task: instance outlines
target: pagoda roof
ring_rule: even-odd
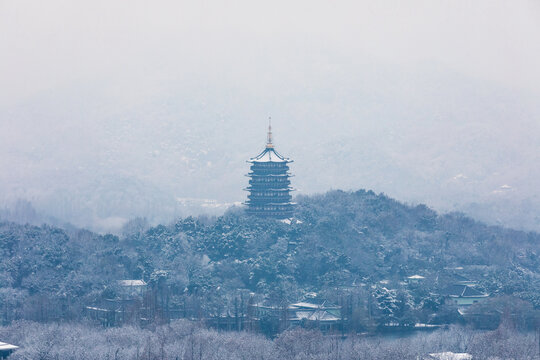
[[[271,144],[269,144],[260,154],[255,157],[251,158],[248,162],[255,163],[273,162],[282,163],[289,163],[293,161],[288,158],[285,158],[274,149],[273,146],[268,146]]]
[[[244,176],[253,177],[294,177],[294,175],[289,173],[277,174],[259,174],[252,172],[249,173]]]
[[[251,185],[247,187],[242,190],[249,191],[253,190],[268,191],[296,191],[296,189],[289,186],[288,186],[284,188],[268,188],[254,189]]]

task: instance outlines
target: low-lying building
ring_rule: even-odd
[[[143,280],[134,279],[136,280],[117,280],[118,290],[119,296],[124,299],[131,299],[137,297],[142,297],[147,287],[147,283]]]
[[[250,305],[250,312],[255,322],[261,322],[274,320],[280,323],[282,329],[301,326],[318,328],[323,332],[330,332],[340,330],[342,326],[342,320],[341,307],[331,304],[325,300],[310,299],[308,300],[290,304],[277,305],[269,305],[262,303]]]
[[[128,322],[137,323],[144,323],[148,317],[147,312],[143,305],[144,303],[144,296],[147,289],[147,283],[143,280],[118,280],[115,285],[114,290],[114,296],[102,300],[97,304],[85,307],[86,315],[90,318],[99,322],[105,326],[114,326],[123,324]]]
[[[473,287],[469,285],[459,284],[455,284],[445,289],[444,294],[447,298],[447,303],[455,305],[459,307],[467,307],[482,301],[489,297],[489,294],[484,293]]]

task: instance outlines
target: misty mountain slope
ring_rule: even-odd
[[[265,98],[226,81],[218,87],[210,88],[192,76],[181,82],[174,79],[146,90],[136,89],[137,101],[117,89],[114,81],[99,78],[90,83],[41,93],[14,106],[0,108],[3,120],[0,147],[0,201],[8,207],[18,199],[28,200],[41,212],[68,222],[102,231],[116,230],[131,217],[147,217],[152,223],[167,222],[177,216],[210,212],[219,215],[228,204],[244,201],[247,167],[245,160],[257,154],[264,144],[267,114],[273,115],[275,142],[279,151],[295,160],[291,167],[298,194],[310,194],[332,188],[356,189],[360,187],[372,188],[411,203],[428,203],[440,210],[461,210],[488,222],[528,229],[539,229],[537,175],[539,124],[534,120],[539,112],[538,105],[527,95],[514,94],[500,85],[469,77],[446,68],[427,67],[421,70],[379,64],[371,69],[368,57],[365,68],[346,72],[343,64],[316,63],[309,66],[310,71],[319,75],[309,78],[300,74],[290,79],[265,78],[276,96]]]

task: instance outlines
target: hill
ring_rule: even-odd
[[[116,296],[115,280],[124,279],[144,279],[152,290],[156,309],[166,303],[167,309],[191,309],[191,316],[211,316],[227,309],[246,305],[250,296],[277,304],[301,299],[313,293],[343,305],[345,295],[351,316],[357,316],[358,327],[367,327],[367,317],[383,322],[391,318],[403,322],[433,320],[433,315],[445,313],[446,306],[440,294],[449,283],[443,279],[453,276],[461,276],[476,281],[478,289],[496,298],[507,295],[529,307],[540,308],[540,268],[537,254],[540,250],[540,235],[485,225],[457,213],[440,215],[423,205],[409,206],[372,191],[359,190],[355,192],[331,191],[321,195],[299,197],[294,221],[280,221],[247,217],[242,209],[234,208],[219,218],[188,217],[167,225],[148,227],[143,219],[135,219],[126,225],[122,236],[100,235],[84,230],[64,230],[46,225],[36,226],[0,223],[0,301],[5,322],[21,318],[34,320],[75,319],[82,317],[84,307]],[[424,275],[426,282],[417,286],[406,285],[403,280],[414,274]]]

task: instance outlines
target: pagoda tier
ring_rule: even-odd
[[[245,190],[249,192],[248,199],[245,203],[248,206],[247,213],[252,215],[282,219],[292,217],[294,205],[290,192],[294,190],[290,186],[290,176],[288,163],[293,161],[284,157],[275,150],[272,141],[272,137],[271,128],[269,127],[267,147],[257,156],[251,159],[247,162],[251,163],[250,172],[246,175],[250,177],[249,185]]]

